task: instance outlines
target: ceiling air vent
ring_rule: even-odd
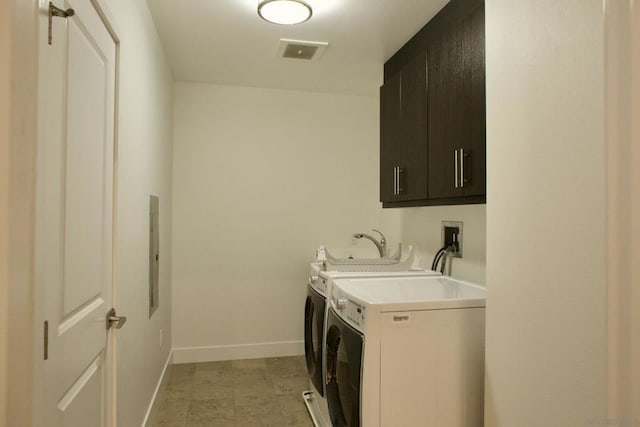
[[[278,51],[278,56],[284,58],[317,61],[321,56],[329,44],[325,42],[306,41],[286,39],[280,39]]]

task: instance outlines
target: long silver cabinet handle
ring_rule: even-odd
[[[455,188],[458,188],[458,149],[454,150],[454,180]]]
[[[397,167],[394,167],[393,170],[393,194],[396,195],[397,195]]]
[[[460,187],[463,188],[464,186],[465,179],[464,178],[464,156],[465,158],[464,149],[460,147]]]
[[[400,166],[396,166],[396,195],[400,194]]]
[[[399,167],[397,166],[395,167],[394,168],[394,194],[397,195],[398,195],[398,190],[399,184],[398,186],[399,176],[398,171]]]

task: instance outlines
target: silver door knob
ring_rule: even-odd
[[[124,316],[117,316],[114,308],[113,308],[107,313],[106,318],[106,329],[110,329],[115,326],[116,329],[120,329],[126,322],[128,317]]]

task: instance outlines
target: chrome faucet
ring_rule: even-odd
[[[386,255],[386,241],[385,237],[381,231],[374,229],[371,230],[379,234],[380,234],[381,238],[379,242],[376,238],[368,234],[361,233],[357,233],[352,236],[356,239],[366,238],[371,241],[377,248],[381,258],[384,258]]]

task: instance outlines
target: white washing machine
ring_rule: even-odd
[[[485,288],[446,277],[404,277],[400,278],[336,279],[332,287],[326,325],[326,395],[332,426],[389,426],[476,427],[483,424]]]
[[[322,263],[311,263],[311,270],[305,305],[304,334],[305,338],[305,356],[310,382],[310,389],[302,394],[315,426],[320,427],[326,427],[331,426],[326,398],[326,354],[325,350],[326,322],[329,307],[326,301],[326,296],[330,294],[333,282],[340,278],[395,277],[425,277],[440,276],[440,273],[431,270],[413,269],[406,271],[323,271]],[[355,265],[351,268],[362,270],[366,270],[367,266]],[[387,267],[394,268],[398,265]]]

